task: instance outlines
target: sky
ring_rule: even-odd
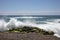
[[[0,0],[0,15],[60,15],[60,0]]]

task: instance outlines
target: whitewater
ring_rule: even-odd
[[[20,17],[13,17],[11,18],[10,19],[7,23],[5,20],[6,19],[0,19],[0,31],[4,31],[9,30],[15,28],[20,28],[25,26],[32,27],[37,27],[41,29],[44,29],[46,31],[52,31],[56,34],[53,35],[56,36],[60,38],[60,26],[59,28],[60,24],[60,19],[49,19],[45,21],[41,21],[41,22],[45,22],[45,24],[36,24],[38,23],[34,20],[29,20],[27,19],[25,18],[33,18],[31,19],[35,18],[39,18],[37,17],[21,17],[24,18],[27,20],[22,21],[17,19],[18,18],[22,18]],[[40,19],[44,17],[39,17]],[[38,22],[39,22],[39,21],[38,20]]]

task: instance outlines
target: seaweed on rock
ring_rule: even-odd
[[[42,29],[36,27],[32,27],[24,26],[25,27],[14,29],[6,31],[9,32],[17,32],[21,33],[21,32],[25,33],[26,31],[26,33],[33,32],[39,33],[45,35],[53,35],[55,33],[51,31],[46,31]]]

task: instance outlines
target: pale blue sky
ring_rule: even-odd
[[[26,15],[33,15],[31,14],[35,15],[33,14],[42,15],[60,15],[60,0],[0,0],[0,15],[23,15],[21,14]]]

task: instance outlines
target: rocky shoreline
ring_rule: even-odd
[[[52,35],[55,33],[51,31],[45,31],[45,30],[34,27],[28,27],[26,26],[22,28],[18,28],[16,29],[14,28],[7,31],[1,32],[0,33],[0,40],[60,40],[60,38],[58,38]]]
[[[41,35],[43,34],[33,32],[32,34],[32,32],[26,33],[21,33],[12,32],[8,33],[0,33],[0,40],[60,40],[60,38],[58,38],[52,35]]]

